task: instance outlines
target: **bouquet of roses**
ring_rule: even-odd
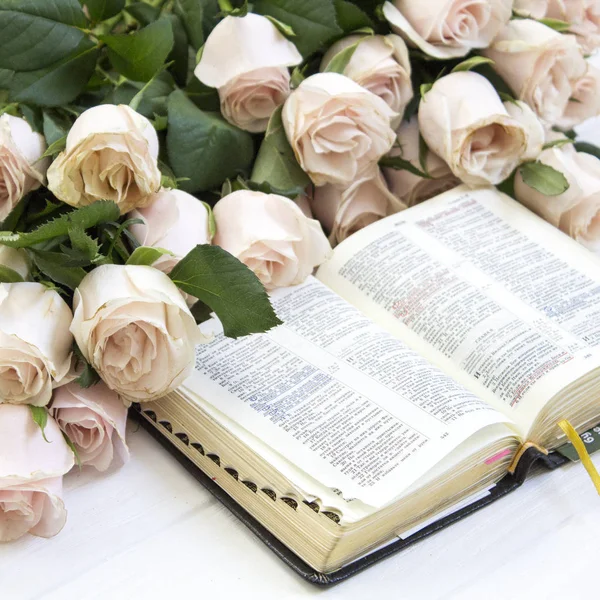
[[[216,313],[227,335],[235,337],[268,330],[279,323],[264,289],[299,284],[330,255],[331,247],[368,224],[427,199],[462,182],[471,186],[496,185],[591,249],[600,248],[600,162],[597,148],[576,142],[573,127],[600,112],[600,74],[586,58],[600,43],[600,2],[592,0],[296,0],[0,0],[0,542],[28,533],[48,537],[62,529],[66,515],[61,493],[62,477],[77,463],[103,470],[129,456],[124,433],[128,405],[157,399],[178,387],[193,368],[195,345],[204,341],[196,324]]]

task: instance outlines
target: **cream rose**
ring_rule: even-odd
[[[26,120],[4,113],[0,118],[0,221],[4,220],[21,199],[29,192],[38,188],[45,180],[45,176],[50,160],[46,158],[41,158],[47,147],[43,136],[33,131]]]
[[[198,244],[210,244],[211,238],[209,230],[209,215],[207,207],[199,200],[193,196],[180,190],[170,189],[163,189],[151,198],[151,203],[146,207],[134,210],[129,214],[129,218],[138,218],[143,220],[143,224],[134,224],[129,227],[130,231],[142,245],[160,248],[167,250],[172,254],[165,254],[155,261],[152,266],[168,274],[180,260]]]
[[[600,70],[588,63],[587,71],[581,78],[574,82],[571,96],[562,115],[557,121],[556,125],[564,130],[568,130],[580,124],[587,119],[600,115]]]
[[[85,206],[99,200],[111,200],[118,204],[123,214],[137,207],[142,207],[148,204],[152,195],[160,189],[161,175],[157,162],[159,147],[157,134],[150,121],[127,106],[104,104],[88,109],[77,118],[67,137],[65,151],[59,154],[48,170],[48,188],[62,201],[73,206]]]
[[[29,407],[6,404],[0,404],[0,542],[13,541],[28,532],[36,536],[49,537],[56,535],[64,526],[66,519],[66,512],[62,498],[62,476],[70,470],[74,463],[74,456],[66,443],[58,426],[52,418],[48,418],[44,433],[46,442],[39,427],[33,420]]]
[[[8,268],[14,271],[25,280],[29,277],[29,263],[26,252],[20,249],[16,249],[6,246],[0,244],[0,265]]]
[[[338,186],[328,185],[316,188],[312,204],[313,212],[324,228],[329,234],[329,240],[333,247],[357,231],[383,218],[406,208],[389,190],[380,170],[376,169],[373,173],[366,175],[347,188],[342,188]]]
[[[77,451],[81,464],[93,466],[99,471],[105,471],[117,456],[121,463],[125,463],[129,458],[129,451],[125,441],[126,432],[127,408],[121,399],[102,382],[88,388],[83,388],[74,382],[55,390],[50,411],[60,428],[68,437]]]
[[[430,149],[446,161],[454,175],[470,186],[494,185],[504,180],[522,160],[528,146],[528,136],[525,128],[515,119],[508,114],[493,86],[482,76],[473,72],[455,72],[439,79],[426,94],[419,107],[418,120],[421,133]]]
[[[316,185],[332,184],[349,185],[362,173],[372,168],[377,162],[392,146],[395,136],[389,120],[397,116],[383,100],[347,77],[336,73],[319,73],[305,79],[286,101],[282,114],[283,124],[289,141],[300,164]]]
[[[494,68],[512,89],[517,98],[527,103],[541,119],[550,125],[556,124],[565,112],[577,81],[586,74],[587,66],[586,62],[574,36],[561,34],[541,23],[528,19],[517,19],[510,22],[500,33],[489,48],[483,51],[484,55],[495,62]]]
[[[283,103],[290,93],[290,77],[288,67],[302,63],[302,57],[292,42],[286,39],[269,19],[260,15],[249,13],[243,17],[227,16],[213,29],[205,43],[201,58],[194,72],[196,77],[204,84],[218,89],[223,116],[231,123],[249,132],[262,132],[266,130],[269,119],[274,110]]]
[[[404,37],[408,43],[418,48],[428,55],[440,59],[447,59],[465,56],[473,49],[487,47],[500,30],[511,18],[513,0],[426,0],[394,0],[383,5],[383,14],[391,26],[392,30]]]
[[[550,223],[594,252],[600,253],[600,160],[589,154],[576,152],[571,144],[559,147],[553,147],[543,151],[538,160],[565,175],[570,187],[562,194],[554,196],[546,196],[525,184],[518,170],[515,179],[515,196],[523,204]]]
[[[352,35],[341,40],[332,45],[322,59],[320,69],[324,71],[335,55],[354,44],[358,45],[346,67],[343,74],[384,100],[392,110],[398,114],[395,125],[399,124],[406,107],[414,95],[411,80],[411,68],[408,51],[405,43],[402,38],[393,34],[384,36],[368,36]]]
[[[74,315],[71,330],[82,353],[110,388],[129,400],[138,402],[157,399],[177,388],[193,369],[195,345],[204,340],[180,292],[168,276],[153,267],[126,265],[103,265],[93,270],[83,279],[74,296]]]
[[[299,284],[319,265],[329,257],[331,248],[318,222],[305,216],[302,211],[293,201],[281,196],[245,190],[240,190],[225,196],[213,207],[217,228],[214,243],[232,254],[254,272],[267,289],[271,289]]]
[[[39,283],[24,283],[0,284],[0,403],[20,403],[43,406],[50,401],[53,385],[64,377],[70,367],[71,349],[73,338],[69,330],[72,318],[71,310],[57,292],[49,289]]]
[[[460,180],[453,174],[447,164],[439,156],[427,149],[425,160],[425,169],[430,178],[423,178],[407,170],[396,169],[388,167],[382,170],[390,190],[398,200],[408,207],[412,206],[431,198],[460,184]],[[397,143],[388,156],[399,156],[410,163],[419,170],[423,170],[420,161],[419,152],[420,146],[418,120],[416,116],[407,122],[403,122],[397,132]]]

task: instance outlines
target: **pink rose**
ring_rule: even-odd
[[[24,405],[0,404],[0,542],[15,540],[28,532],[41,537],[55,536],[65,526],[66,512],[62,498],[62,476],[70,470],[74,463],[74,457],[55,421],[49,417],[45,430],[46,442],[40,429],[33,420],[30,408]]]
[[[91,465],[99,471],[106,471],[116,455],[123,464],[129,459],[129,451],[125,441],[127,413],[127,408],[121,399],[103,383],[99,383],[89,388],[83,388],[74,382],[56,390],[51,407],[51,413],[61,429],[69,438],[75,447],[82,465]]]

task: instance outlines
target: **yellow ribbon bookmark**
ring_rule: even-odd
[[[577,432],[568,420],[561,420],[558,424],[574,447],[581,461],[593,483],[599,495],[600,495],[600,475],[590,457],[584,443]]]

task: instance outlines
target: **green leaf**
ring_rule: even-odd
[[[196,322],[198,324],[202,323],[210,319],[212,315],[212,311],[207,305],[200,301],[198,301],[191,307],[190,311]]]
[[[65,441],[68,447],[70,448],[74,455],[75,461],[78,467],[81,467],[82,465],[78,451],[74,444],[64,431],[63,430],[62,434]]]
[[[119,207],[112,201],[99,201],[87,206],[81,207],[44,224],[33,231],[24,233],[0,232],[0,243],[15,248],[26,248],[57,237],[68,235],[70,226],[81,226],[84,230],[105,222],[114,221],[120,217]]]
[[[254,4],[253,11],[259,14],[271,16],[293,28],[296,35],[294,42],[301,54],[306,57],[321,49],[325,49],[334,38],[341,36],[343,32],[336,19],[336,11],[333,0],[288,0],[257,0]]]
[[[71,121],[67,118],[60,115],[53,111],[48,110],[43,112],[43,134],[48,144],[51,145],[58,140],[62,138],[65,138],[72,125]]]
[[[217,231],[216,222],[214,215],[213,208],[207,203],[203,201],[202,202],[206,209],[208,213],[208,220],[209,238],[212,239],[215,235]]]
[[[507,93],[503,92],[498,92],[498,93],[500,97],[503,102],[508,102],[516,104],[518,104],[518,101],[511,95]]]
[[[277,28],[280,33],[286,37],[295,37],[296,35],[292,27],[280,21],[269,15],[266,15],[266,18]]]
[[[557,139],[549,142],[547,142],[544,144],[542,149],[544,150],[556,147],[561,147],[567,144],[573,144],[573,140],[569,139],[571,138],[566,138],[561,139]]]
[[[3,0],[0,4],[0,68],[21,71],[42,69],[61,60],[72,53],[80,44],[85,35],[79,28],[86,27],[86,19],[78,0]]]
[[[84,256],[91,260],[95,258],[99,251],[99,243],[86,233],[81,225],[74,224],[69,227],[68,232],[69,237],[73,249],[77,250]]]
[[[425,83],[420,86],[420,95],[422,100],[424,100],[426,94],[432,89],[433,85],[433,83]]]
[[[475,68],[484,64],[494,65],[494,60],[479,55],[475,55],[461,62],[452,69],[451,73],[465,71],[469,71]]]
[[[127,265],[137,265],[150,266],[162,256],[166,254],[173,255],[173,253],[165,249],[145,246],[140,246],[134,250],[134,251],[126,262]]]
[[[167,18],[171,24],[173,32],[174,44],[173,48],[167,60],[172,63],[171,69],[179,85],[185,86],[188,78],[189,64],[189,54],[188,50],[189,46],[186,30],[180,18],[173,14],[169,14]]]
[[[379,162],[379,166],[391,168],[398,170],[405,170],[424,179],[433,179],[430,175],[414,166],[410,161],[403,159],[399,156],[384,156]]]
[[[577,152],[581,152],[589,154],[594,156],[600,159],[600,148],[592,144],[585,142],[575,142],[574,146]]]
[[[131,15],[135,19],[143,26],[148,25],[159,18],[160,14],[160,10],[144,2],[137,2],[126,6],[125,11]]]
[[[170,277],[179,288],[204,302],[219,318],[223,326],[225,335],[234,338],[267,331],[281,323],[274,311],[264,288],[254,273],[233,256],[218,246],[198,245],[171,270]]]
[[[101,36],[101,40],[108,46],[108,56],[114,68],[120,73],[129,79],[136,81],[149,81],[162,66],[174,45],[172,26],[167,18],[162,18],[131,34],[113,34]]]
[[[521,175],[525,184],[546,196],[554,196],[562,194],[569,188],[569,184],[565,176],[560,172],[541,162],[538,161],[525,163],[518,169]]]
[[[427,173],[427,158],[429,153],[429,149],[425,140],[419,131],[419,164],[423,172]]]
[[[131,100],[129,104],[130,108],[137,112],[138,108],[142,101],[145,94],[148,90],[152,86],[154,82],[170,65],[170,63],[162,65],[159,69],[152,77],[135,95]]]
[[[207,36],[216,24],[219,11],[217,0],[174,0],[174,11],[181,19],[186,29],[189,41],[195,50],[198,50],[204,43]]]
[[[567,22],[562,20],[549,18],[543,18],[538,20],[539,22],[556,31],[561,32],[567,32],[571,25]]]
[[[125,0],[79,0],[86,6],[91,18],[94,22],[102,21],[110,18],[122,11],[125,6]]]
[[[72,290],[76,288],[86,274],[85,270],[81,267],[75,267],[65,266],[65,255],[60,252],[53,252],[47,251],[31,250],[33,261],[39,271],[55,282],[65,286]]]
[[[167,100],[169,96],[175,88],[175,84],[171,75],[167,72],[162,71],[146,88],[136,111],[150,119],[156,114],[163,116],[167,114]],[[113,91],[109,96],[107,100],[111,103],[117,104],[129,104],[133,99],[146,85],[140,82],[125,82]]]
[[[76,361],[76,371],[83,367],[83,369],[79,377],[74,381],[77,383],[83,388],[88,388],[94,385],[100,381],[100,377],[83,355],[76,343],[73,343],[73,351]]]
[[[16,283],[24,281],[23,277],[17,272],[10,268],[0,264],[0,283]]]
[[[334,4],[336,12],[336,21],[345,33],[351,33],[359,29],[367,27],[373,28],[374,26],[373,22],[367,14],[357,6],[351,2],[346,0],[334,0]]]
[[[341,74],[343,74],[354,53],[360,44],[368,36],[365,36],[349,46],[348,46],[336,54],[333,57],[326,66],[324,72],[331,72]]]
[[[200,82],[197,78],[193,77],[185,90],[187,97],[199,108],[204,111],[215,112],[220,112],[220,102],[217,89],[206,86]]]
[[[43,438],[48,444],[49,442],[45,435],[45,428],[47,424],[48,416],[48,412],[46,407],[40,407],[29,405],[29,406],[33,420],[40,429],[42,433]]]
[[[167,151],[170,165],[176,175],[181,181],[180,189],[190,192],[204,191],[219,187],[225,179],[247,171],[252,163],[254,152],[253,141],[251,135],[233,126],[217,115],[211,114],[198,109],[182,90],[177,90],[170,95],[168,103]]]
[[[260,184],[265,183],[278,190],[285,195],[292,193],[297,194],[297,190],[305,188],[310,183],[310,179],[298,163],[286,135],[281,118],[282,109],[280,106],[273,114],[269,122],[265,137],[261,145],[255,161],[250,181]]]
[[[41,158],[49,157],[53,157],[63,151],[66,147],[67,134],[51,143],[43,154]]]

